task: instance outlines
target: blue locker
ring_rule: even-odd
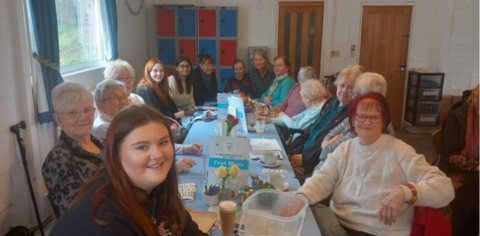
[[[165,65],[174,65],[175,63],[176,56],[175,51],[176,53],[175,46],[175,40],[173,39],[158,39],[158,57],[163,61]]]
[[[220,16],[219,21],[220,37],[237,37],[237,23],[238,19],[237,10],[230,10],[220,9],[219,18]]]
[[[213,59],[214,61],[214,65],[218,65],[217,56],[217,40],[213,39],[199,39],[198,54],[203,53],[210,55]]]
[[[230,77],[234,75],[234,71],[230,68],[222,68],[221,70],[220,68],[219,85],[219,91],[223,91],[224,87],[225,87],[227,82]]]
[[[185,37],[195,37],[195,9],[179,9],[178,12],[177,27],[178,25],[178,36]]]

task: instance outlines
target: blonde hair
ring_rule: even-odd
[[[340,82],[338,82],[344,80],[347,81],[352,81],[354,85],[356,81],[356,80],[363,72],[363,67],[359,65],[349,65],[341,71],[334,82],[335,86],[338,86]]]

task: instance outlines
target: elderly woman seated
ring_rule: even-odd
[[[42,166],[42,174],[55,208],[62,215],[66,212],[67,208],[77,191],[86,181],[95,176],[96,172],[103,166],[103,151],[104,147],[102,139],[90,134],[93,125],[95,110],[92,95],[84,85],[75,83],[63,83],[56,86],[52,91],[52,101],[55,112],[54,117],[57,124],[61,129],[61,134],[55,145],[48,154]]]
[[[92,134],[105,138],[107,131],[111,121],[116,114],[122,109],[126,106],[130,104],[127,91],[124,83],[118,81],[112,80],[102,80],[96,87],[94,91],[94,97],[95,103],[99,113],[99,116],[95,120],[92,131]]]
[[[317,119],[319,114],[322,107],[325,102],[325,89],[319,80],[307,80],[301,84],[301,88],[300,93],[301,99],[304,105],[307,109],[300,113],[290,118],[285,112],[280,112],[276,118],[266,118],[262,116],[258,116],[257,119],[265,119],[267,123],[273,123],[278,126],[285,126],[291,129],[300,129],[302,130],[306,128]],[[292,141],[296,138],[299,134],[294,134]]]
[[[142,97],[132,92],[135,78],[134,70],[132,66],[127,62],[118,58],[117,60],[109,62],[106,67],[104,71],[104,78],[109,79],[116,80],[124,83],[126,88],[129,99],[132,104],[140,105],[145,103]]]
[[[424,156],[416,153],[412,147],[389,135],[382,134],[390,120],[389,107],[384,97],[377,93],[368,93],[353,100],[348,110],[350,124],[353,132],[357,133],[358,137],[348,140],[340,145],[328,158],[322,168],[306,181],[297,193],[305,196],[310,204],[315,204],[333,193],[329,209],[325,208],[317,218],[317,222],[323,235],[331,235],[333,231],[343,235],[393,235],[397,236],[410,235],[414,214],[414,206],[423,206],[437,208],[447,205],[454,197],[453,187],[449,178],[435,166],[430,166],[425,160]],[[326,228],[324,223],[329,220],[333,220]]]
[[[318,170],[326,159],[328,154],[332,153],[340,144],[349,139],[356,137],[356,133],[350,132],[351,128],[348,118],[345,118],[336,128],[332,129],[324,139],[322,143],[322,151],[320,157],[320,164],[316,166],[316,170]],[[381,74],[367,72],[362,74],[358,77],[354,87],[353,92],[356,96],[361,95],[371,92],[381,93],[384,96],[386,96],[387,84],[386,80]],[[395,132],[390,121],[387,127],[387,132],[395,138]]]
[[[116,114],[126,106],[129,104],[127,92],[123,83],[113,80],[102,80],[96,87],[94,94],[95,102],[99,111],[99,115],[95,120],[92,131],[92,133],[104,139],[111,121]],[[187,145],[175,144],[175,148],[176,154],[183,155],[181,154],[192,155],[200,155],[203,150],[203,144],[193,143],[195,144]],[[196,162],[190,158],[181,158],[177,163],[176,171],[183,172],[188,171]]]

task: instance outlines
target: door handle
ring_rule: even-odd
[[[404,73],[406,68],[406,66],[404,65],[400,65],[399,70],[400,73]]]

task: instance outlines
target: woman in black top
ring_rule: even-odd
[[[177,174],[175,168],[175,155],[172,137],[167,119],[155,109],[144,105],[140,106],[132,105],[119,112],[114,118],[107,133],[105,156],[105,166],[95,178],[79,190],[68,212],[59,220],[50,233],[51,236],[75,235],[162,235],[206,236],[192,219],[184,207],[179,194]]]
[[[162,61],[155,58],[151,58],[147,63],[144,70],[144,76],[138,85],[137,94],[143,98],[146,104],[152,106],[167,116],[178,120],[185,115],[184,111],[179,111],[169,94],[168,82],[165,75],[165,67]]]
[[[249,77],[245,75],[245,66],[244,62],[240,59],[236,59],[233,64],[232,68],[234,71],[234,75],[228,79],[228,80],[224,89],[223,90],[224,93],[232,93],[235,91],[239,91],[246,95],[247,96],[251,95],[251,88],[250,79]]]
[[[210,55],[204,54],[200,54],[198,62],[199,66],[193,71],[194,77],[193,83],[194,97],[195,102],[196,106],[203,106],[206,101],[216,101],[218,92],[218,84],[216,76],[214,72],[213,73],[214,67],[214,63],[213,59]]]

